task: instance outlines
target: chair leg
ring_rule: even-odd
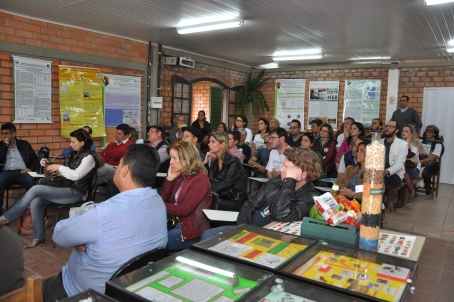
[[[60,209],[57,210],[56,218],[56,222],[55,227],[58,222],[59,215],[60,211]],[[52,247],[55,248],[56,248],[56,244],[55,241]]]
[[[440,178],[440,174],[438,173],[436,177],[436,189],[435,196],[438,197],[439,185]]]

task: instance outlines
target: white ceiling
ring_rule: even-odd
[[[1,10],[34,18],[148,42],[212,57],[248,65],[256,66],[272,62],[272,56],[275,51],[291,51],[308,48],[321,48],[324,59],[307,62],[313,64],[348,62],[355,57],[392,57],[388,61],[411,62],[436,61],[452,61],[453,57],[446,51],[447,42],[454,37],[454,4],[447,4],[431,6],[424,5],[424,0],[16,0],[15,0],[2,0],[0,6]],[[175,28],[185,22],[200,22],[200,19],[209,17],[218,20],[227,16],[238,16],[245,20],[243,26],[238,28],[183,35],[179,35]],[[295,62],[280,63],[280,67],[294,65]]]

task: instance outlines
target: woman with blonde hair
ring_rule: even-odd
[[[178,221],[174,229],[168,231],[168,237],[167,250],[172,251],[181,250],[189,247],[194,243],[198,242],[202,233],[211,226],[202,211],[210,208],[212,200],[212,195],[210,181],[198,150],[193,144],[182,140],[178,140],[168,147],[168,152],[170,156],[170,164],[167,176],[164,182],[161,195],[165,203],[167,214],[176,216]]]
[[[278,119],[274,118],[269,120],[270,133],[276,128],[280,127],[280,121]]]
[[[403,125],[401,136],[403,140],[407,141],[408,145],[408,152],[405,164],[405,168],[404,181],[410,193],[410,197],[414,198],[418,196],[413,185],[411,180],[418,178],[420,173],[421,168],[421,164],[419,160],[419,154],[423,154],[424,149],[420,141],[417,136],[417,133],[414,127],[409,124]],[[396,206],[398,208],[404,205],[402,202]]]
[[[219,210],[236,211],[240,209],[245,197],[245,182],[242,162],[236,156],[232,155],[228,152],[229,139],[227,134],[225,132],[215,131],[210,134],[209,139],[209,152],[207,152],[205,159],[205,166],[208,170],[208,174],[211,182],[212,191],[218,193],[220,199]]]

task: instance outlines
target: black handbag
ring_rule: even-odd
[[[37,184],[49,186],[58,187],[70,187],[73,185],[73,181],[66,178],[60,175],[57,175],[53,174],[51,175],[47,175],[39,180]]]
[[[415,169],[417,165],[417,164],[412,161],[407,159],[405,162],[405,168],[410,169]]]

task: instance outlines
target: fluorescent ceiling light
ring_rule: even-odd
[[[176,31],[180,34],[186,34],[191,33],[208,31],[213,30],[229,28],[238,27],[242,25],[243,24],[243,20],[236,18],[236,19],[224,21],[214,22],[188,26],[184,27],[178,27]]]
[[[293,51],[278,51],[273,54],[273,56],[293,56],[302,55],[319,54],[321,53],[321,49],[319,48],[316,48],[312,49],[305,49]]]
[[[392,58],[390,56],[378,57],[380,56],[377,56],[373,57],[360,57],[350,58],[350,60],[388,60]]]
[[[428,5],[434,5],[447,3],[452,2],[454,2],[454,0],[425,0],[425,4]]]
[[[445,50],[448,50],[446,51],[451,53],[454,52],[454,48],[449,48]]]
[[[223,275],[227,277],[234,278],[236,277],[235,273],[224,270],[211,266],[192,260],[181,256],[177,256],[176,259],[178,261],[195,267],[209,271],[215,273]]]
[[[450,45],[454,45],[454,39],[450,39],[452,40],[449,40],[447,44]]]
[[[304,60],[319,59],[323,58],[323,54],[318,54],[320,55],[315,55],[297,56],[289,56],[277,57],[273,57],[273,60],[276,61],[295,61]]]
[[[277,68],[279,67],[278,63],[267,63],[269,64],[263,64],[258,66],[261,68],[268,69],[273,68]]]

